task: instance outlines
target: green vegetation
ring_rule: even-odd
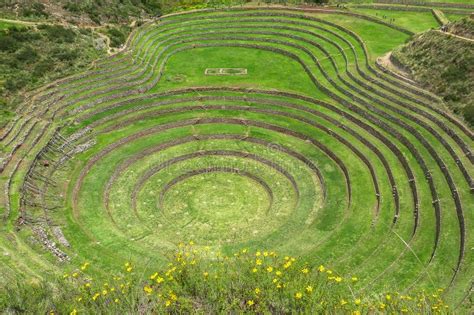
[[[95,61],[93,67],[28,93],[16,116],[1,131],[0,185],[6,193],[0,195],[0,281],[10,284],[0,305],[10,312],[161,313],[199,312],[348,313],[442,313],[447,311],[469,314],[473,261],[471,225],[474,221],[473,205],[472,130],[445,109],[445,101],[376,63],[377,58],[405,43],[412,37],[409,30],[350,12],[319,12],[261,6],[257,9],[240,7],[173,14],[143,24],[132,32],[125,47],[113,56]],[[2,45],[6,55],[29,67],[40,63],[44,55],[35,44]],[[88,32],[72,30],[76,38],[70,43],[71,32],[48,25],[26,34],[39,34],[49,43],[67,48]],[[112,25],[97,30],[120,46],[124,41],[125,26]],[[225,68],[245,69],[238,74],[219,70]],[[39,295],[30,293],[39,286]],[[57,53],[75,53],[64,49]],[[214,76],[205,71],[214,68]]]
[[[288,313],[292,312],[307,313],[343,313],[359,314],[379,312],[384,313],[444,313],[449,311],[449,307],[439,297],[443,291],[410,293],[386,292],[364,296],[355,295],[352,291],[352,286],[360,280],[355,276],[344,277],[322,265],[317,266],[289,256],[282,256],[272,251],[259,251],[250,253],[245,248],[229,257],[197,246],[180,244],[178,250],[170,254],[170,262],[167,268],[159,267],[155,269],[149,267],[145,273],[135,270],[135,266],[128,261],[120,270],[116,270],[104,280],[93,279],[89,273],[90,263],[84,263],[78,268],[64,274],[62,279],[26,285],[22,283],[8,284],[4,287],[6,294],[0,297],[0,310],[16,313],[20,312],[73,314],[90,313],[165,313],[210,314],[235,312],[264,313]],[[57,292],[54,287],[62,287]]]
[[[471,39],[474,39],[474,24],[473,19],[464,18],[454,23],[449,24],[447,28],[447,31],[453,34]]]
[[[127,38],[130,31],[130,28],[123,26],[121,27],[115,27],[117,28],[111,27],[107,28],[106,31],[107,36],[110,38],[110,46],[113,47],[117,48],[121,46],[125,43]]]
[[[104,53],[94,48],[94,35],[90,32],[81,32],[58,25],[52,25],[40,24],[36,28],[24,26],[20,27],[12,26],[0,31],[0,96],[7,109],[0,115],[0,126],[4,126],[11,114],[5,115],[6,111],[13,111],[23,99],[22,93],[26,90],[34,88],[56,79],[73,73],[90,66],[91,61]]]
[[[439,25],[431,12],[420,12],[402,11],[384,10],[380,10],[360,8],[351,9],[356,12],[365,14],[379,18],[383,20],[405,28],[411,31],[416,33],[425,31],[432,28],[438,28]]]
[[[450,108],[464,117],[466,121],[472,125],[474,124],[474,57],[472,53],[474,47],[474,43],[467,40],[457,38],[435,31],[431,31],[419,35],[406,45],[394,51],[394,57],[411,71],[415,80],[424,84],[426,88],[443,97]],[[455,34],[468,37],[473,35],[474,21],[467,19],[462,20],[448,25],[448,30]]]

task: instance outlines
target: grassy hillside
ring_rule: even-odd
[[[106,23],[118,24],[127,23],[133,20],[140,18],[160,15],[160,1],[154,0],[98,0],[76,1],[65,0],[55,1],[48,0],[44,1],[32,0],[34,1],[24,1],[14,0],[0,3],[0,11],[3,15],[11,18],[28,19],[38,20],[37,19],[61,21],[76,24],[91,24],[100,25]]]
[[[2,109],[0,116],[0,128],[13,116],[13,111],[24,98],[25,91],[89,67],[92,61],[105,53],[105,43],[89,29],[75,29],[58,25],[41,24],[37,25],[28,25],[5,23],[4,29],[0,29],[0,102]]]
[[[448,27],[448,32],[464,37],[472,39],[474,39],[474,21],[471,19],[467,19],[467,18],[459,21],[455,23],[451,23]]]
[[[451,36],[447,34],[436,31],[430,31],[417,36],[411,41],[394,52],[393,56],[410,70],[415,80],[422,83],[428,89],[441,96],[450,108],[457,113],[464,117],[468,123],[474,126],[474,42],[467,40]],[[474,23],[472,20],[465,19],[451,24],[447,28],[462,36],[469,36],[474,28]]]

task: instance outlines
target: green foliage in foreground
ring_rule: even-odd
[[[417,36],[409,43],[394,51],[393,56],[410,70],[415,80],[422,83],[429,89],[438,95],[442,96],[448,106],[463,117],[472,127],[474,124],[474,43],[463,39],[459,39],[436,31],[430,31]],[[465,19],[448,26],[448,29],[456,29],[459,34],[461,25],[468,33],[469,29],[474,29],[474,21]]]
[[[88,272],[93,266],[87,262],[78,268],[51,282],[23,284],[8,284],[5,288],[5,294],[0,295],[0,311],[13,314],[22,313],[76,314],[81,313],[220,313],[236,312],[277,313],[323,313],[330,314],[341,313],[356,314],[369,313],[373,314],[392,313],[447,313],[449,308],[440,297],[442,290],[436,292],[402,293],[388,291],[376,293],[354,292],[350,286],[359,280],[355,275],[342,276],[322,265],[316,265],[288,256],[282,256],[272,251],[259,251],[251,253],[245,249],[228,256],[212,252],[207,248],[197,248],[191,241],[188,245],[180,244],[178,249],[170,255],[167,267],[155,269],[150,267],[146,270],[135,270],[133,262],[126,262],[122,270],[110,274],[108,279],[93,279]]]

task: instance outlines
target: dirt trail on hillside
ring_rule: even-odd
[[[472,42],[474,43],[474,39],[469,38],[460,36],[449,32],[445,32],[440,30],[435,30],[438,32],[446,35],[451,36],[467,41]]]
[[[377,59],[380,64],[399,75],[404,77],[406,79],[416,84],[416,82],[411,79],[409,74],[405,71],[399,67],[396,66],[390,59],[392,52],[388,52],[388,53]]]

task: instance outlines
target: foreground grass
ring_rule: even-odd
[[[74,314],[83,313],[214,313],[226,312],[317,313],[349,313],[353,314],[370,313],[447,313],[449,308],[438,295],[443,291],[399,293],[390,291],[366,294],[360,294],[352,290],[352,285],[359,280],[356,275],[341,275],[325,266],[303,261],[289,256],[282,256],[272,251],[263,251],[251,252],[245,249],[230,255],[212,252],[209,248],[196,246],[191,242],[187,244],[181,244],[174,252],[170,253],[167,267],[154,268],[150,267],[145,270],[135,270],[134,263],[126,262],[122,269],[112,273],[105,279],[94,279],[89,272],[90,265],[87,261],[79,267],[50,282],[10,283],[3,287],[5,294],[0,295],[0,310],[9,314],[24,313]]]

